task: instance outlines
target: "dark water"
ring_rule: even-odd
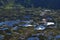
[[[60,9],[60,0],[29,0],[31,1],[27,0],[29,1],[25,0],[14,0],[15,3],[13,4],[20,4],[26,7],[32,7],[32,5],[35,7],[39,7],[52,9]],[[6,4],[8,3],[7,0],[3,0],[5,5]],[[3,5],[0,0],[0,6]]]
[[[18,3],[19,5],[19,3],[26,7],[31,7],[33,3],[34,8],[35,7],[39,7],[52,9],[60,9],[60,0],[31,0],[28,2],[27,2],[24,0],[17,0],[16,3]]]

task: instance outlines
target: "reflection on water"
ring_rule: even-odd
[[[39,40],[39,38],[37,37],[30,37],[26,40]]]
[[[1,21],[0,26],[4,24],[8,25],[9,26],[14,26],[12,25],[17,24],[21,21],[19,20],[15,20],[13,21],[8,21],[2,22]]]

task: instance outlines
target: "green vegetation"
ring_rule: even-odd
[[[25,7],[19,4],[17,5],[14,4],[14,1],[10,0],[10,1],[8,1],[8,3],[6,5],[2,6],[3,8],[0,9],[0,19],[1,21],[11,20],[11,19],[14,19],[14,20],[18,19],[17,17],[20,16],[24,15],[23,15],[28,13],[28,14],[35,14],[35,15],[39,15],[42,14],[42,11],[44,13],[44,10],[46,10],[45,8],[42,9],[42,8],[38,7],[38,8],[36,8],[33,6],[31,8],[25,8]],[[44,32],[45,35],[49,35],[49,32],[53,32],[53,36],[57,35],[57,34],[60,34],[60,30],[59,30],[60,29],[60,10],[52,10],[48,12],[45,12],[47,14],[50,15],[54,17],[54,20],[57,22],[57,29],[47,29],[43,31],[39,31],[39,32]],[[24,37],[26,36],[26,38],[32,35],[32,34],[36,34],[37,33],[37,31],[34,31],[34,29],[33,28],[22,28],[21,30],[18,30],[18,32],[19,34],[17,34],[14,31],[12,31],[12,35],[11,38],[9,40],[17,40],[19,36],[24,35]],[[6,37],[5,40],[8,40]],[[5,18],[5,16],[8,16]],[[29,0],[27,2],[29,2]],[[7,35],[5,35],[7,37]],[[3,1],[1,0],[3,2]],[[17,7],[16,7],[17,6]],[[47,10],[48,10],[48,9]],[[19,18],[20,19],[20,18]],[[36,19],[36,18],[35,18]],[[42,38],[42,37],[41,37]],[[44,38],[45,38],[45,37]]]

